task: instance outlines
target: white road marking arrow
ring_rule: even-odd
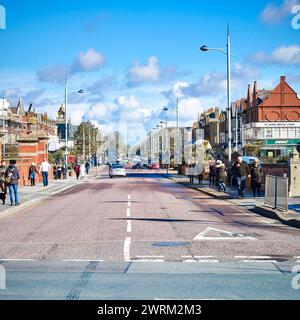
[[[233,233],[228,231],[217,229],[218,228],[207,227],[204,231],[200,232],[193,240],[197,241],[218,240],[256,240],[256,238],[248,236],[238,233]],[[209,237],[205,236],[211,231],[214,231],[223,234],[227,235],[226,236],[220,237]]]

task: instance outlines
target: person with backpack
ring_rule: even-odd
[[[18,188],[19,178],[20,180],[19,172],[16,166],[16,160],[10,160],[9,162],[9,166],[6,170],[5,175],[5,181],[8,186],[10,195],[10,202],[12,207],[15,204],[17,207],[20,203],[19,204],[18,192]]]
[[[5,205],[6,196],[7,192],[7,186],[5,180],[6,164],[4,160],[1,161],[0,170],[0,186],[1,190],[0,195],[0,199],[2,200],[2,204]]]
[[[38,171],[34,162],[32,162],[30,167],[29,168],[28,180],[30,180],[31,186],[35,186],[35,182],[36,174],[38,174]]]
[[[218,191],[221,191],[226,192],[226,187],[225,183],[227,175],[226,170],[224,163],[223,164],[221,160],[218,160],[216,163],[215,169],[216,175],[217,187],[218,185]]]

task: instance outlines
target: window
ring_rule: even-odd
[[[273,134],[273,138],[280,138],[280,129],[278,128],[273,128],[272,132]]]
[[[288,129],[286,128],[281,128],[280,134],[280,138],[287,139],[288,137]]]
[[[293,139],[296,138],[296,129],[294,128],[289,128],[288,131],[288,137],[289,139]]]
[[[268,138],[272,138],[272,129],[265,129],[265,137]]]

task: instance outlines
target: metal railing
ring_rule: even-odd
[[[288,178],[284,177],[268,175],[266,176],[265,187],[265,193],[264,204],[273,208],[279,209],[281,210],[288,211]]]

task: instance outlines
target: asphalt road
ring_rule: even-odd
[[[0,299],[160,299],[164,298],[181,299],[300,299],[300,289],[293,289],[292,282],[298,284],[296,276],[291,269],[300,263],[300,231],[249,212],[229,202],[218,200],[164,178],[160,171],[144,171],[130,171],[127,178],[110,179],[105,175],[88,183],[83,184],[12,216],[0,220],[0,266],[6,270],[6,290],[0,290]]]

